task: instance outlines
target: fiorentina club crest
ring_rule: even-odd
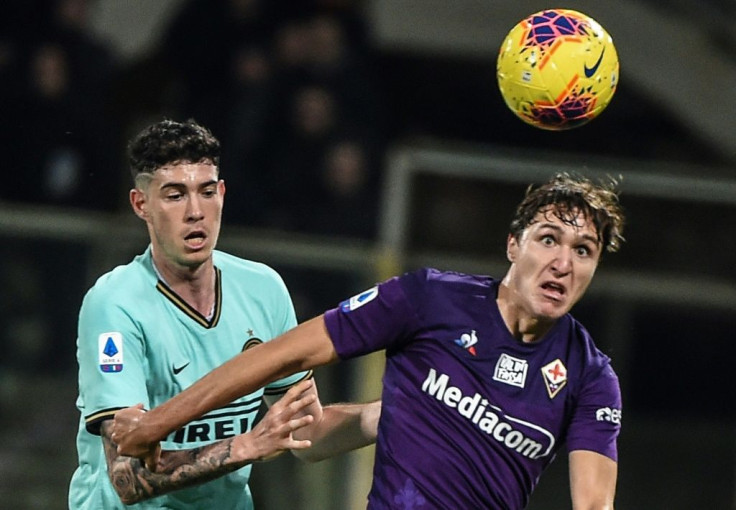
[[[544,381],[550,398],[554,398],[565,385],[567,381],[567,371],[562,362],[558,358],[550,363],[542,367],[541,371],[544,377]]]

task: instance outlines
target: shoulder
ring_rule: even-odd
[[[597,376],[607,374],[615,377],[611,364],[611,358],[599,349],[596,345],[591,335],[585,327],[571,315],[568,315],[571,338],[572,343],[571,347],[576,351],[579,358],[582,370],[589,376]]]
[[[246,285],[262,285],[269,284],[277,286],[283,286],[283,280],[279,273],[274,269],[266,264],[259,262],[241,258],[225,252],[219,251],[214,251],[213,256],[214,264],[228,281],[234,280]]]
[[[463,292],[471,292],[484,291],[493,285],[494,280],[488,276],[464,273],[453,271],[444,271],[429,267],[425,267],[403,275],[399,278],[408,286],[418,288],[424,288],[428,290],[441,290]]]
[[[112,300],[126,300],[135,301],[141,298],[145,289],[155,287],[156,277],[151,267],[147,267],[144,256],[137,256],[127,264],[118,266],[106,273],[100,276],[86,294],[84,300],[86,302],[95,302],[101,300],[108,302]]]

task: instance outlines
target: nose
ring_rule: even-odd
[[[201,202],[196,192],[189,195],[187,210],[186,212],[188,221],[196,221],[201,220],[204,216],[203,208],[201,206]]]
[[[553,262],[552,269],[557,273],[561,275],[565,275],[571,272],[572,268],[572,249],[565,246],[561,246]]]

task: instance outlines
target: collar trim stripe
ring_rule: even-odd
[[[192,319],[203,327],[209,329],[214,328],[218,323],[221,315],[222,305],[221,276],[221,271],[215,266],[215,272],[216,276],[215,283],[215,303],[212,318],[209,320],[190,305],[174,291],[167,286],[160,278],[157,283],[156,289],[160,292],[174,304],[178,308]]]

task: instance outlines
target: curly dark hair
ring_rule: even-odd
[[[132,176],[134,181],[142,174],[151,174],[157,169],[168,164],[183,162],[197,163],[207,161],[219,167],[220,151],[220,143],[210,131],[192,119],[182,123],[167,119],[147,127],[131,140],[128,146],[128,159]]]
[[[510,225],[510,233],[519,240],[523,231],[534,222],[538,211],[549,211],[566,224],[572,224],[577,214],[581,211],[585,218],[592,221],[595,226],[600,247],[608,252],[617,252],[624,240],[622,235],[625,221],[624,213],[619,201],[616,189],[618,183],[616,179],[610,178],[607,182],[595,183],[584,177],[571,175],[567,173],[558,173],[547,182],[538,186],[532,185],[528,187],[524,198],[517,208]]]

